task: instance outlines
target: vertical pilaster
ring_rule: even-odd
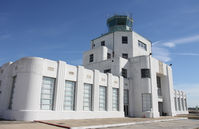
[[[123,100],[124,96],[123,94],[124,92],[124,83],[123,78],[121,75],[119,78],[119,111],[122,112],[124,111],[124,104],[123,102],[124,98]]]
[[[93,97],[92,101],[93,105],[93,111],[98,111],[99,109],[99,71],[97,70],[93,70],[94,78],[94,79],[93,83],[94,81],[93,86]]]
[[[62,61],[58,61],[58,65],[57,68],[58,66],[57,73],[56,83],[55,90],[55,99],[54,110],[59,111],[63,110],[64,93],[63,90],[64,92],[65,80],[64,80],[66,68],[66,63]]]
[[[108,76],[108,80],[107,91],[107,109],[108,111],[112,111],[112,74],[108,73],[107,76]]]
[[[83,96],[84,82],[83,78],[84,74],[84,67],[82,66],[77,66],[77,80],[76,87],[77,85],[76,89],[76,93],[75,96],[76,94],[75,107],[76,111],[80,111],[83,110]]]

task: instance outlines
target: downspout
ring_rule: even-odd
[[[153,95],[152,90],[153,92],[152,87],[152,72],[151,61],[151,57],[152,53],[150,53],[149,56],[149,60],[150,74],[150,78],[151,92],[151,105],[152,117],[154,117],[153,106],[153,101],[152,98],[153,100]]]

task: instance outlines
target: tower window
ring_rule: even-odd
[[[103,71],[105,72],[103,73],[111,73],[111,69],[107,69]]]
[[[122,68],[122,76],[125,78],[127,78],[127,69]]]
[[[138,40],[138,46],[144,49],[145,50],[147,50],[147,45],[144,43]]]
[[[105,41],[101,41],[101,46],[105,46]]]
[[[96,47],[95,46],[95,44],[92,44],[92,48]]]
[[[150,69],[141,69],[141,77],[144,78],[150,78]]]
[[[126,36],[122,36],[122,44],[128,44],[128,37]]]
[[[123,53],[122,56],[122,58],[128,59],[128,54],[127,53]]]
[[[110,59],[111,58],[111,54],[109,53],[107,53],[107,59]]]
[[[93,62],[94,58],[94,55],[92,54],[90,54],[89,58],[89,62]]]

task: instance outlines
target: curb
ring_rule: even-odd
[[[89,126],[74,127],[69,128],[72,129],[88,129],[97,128],[101,128],[116,127],[125,126],[139,124],[151,123],[160,122],[168,121],[177,120],[185,120],[188,118],[178,118],[176,119],[170,119],[156,120],[145,121],[139,122],[124,123],[116,124],[111,124],[103,125]]]
[[[71,127],[65,126],[60,125],[47,122],[41,121],[34,120],[36,121],[33,122],[41,123],[49,125],[58,127],[67,129],[71,129]]]

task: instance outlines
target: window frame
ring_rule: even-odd
[[[151,93],[142,93],[142,112],[151,111],[152,109],[152,98]],[[146,99],[146,100],[145,101],[145,99]],[[148,101],[148,99],[149,99],[149,100]],[[150,103],[147,103],[148,102]],[[149,105],[148,106],[148,104],[149,104]]]
[[[111,73],[111,69],[106,69],[105,68],[104,73]]]
[[[105,40],[104,40],[102,41],[101,42],[101,46],[105,46]]]
[[[112,88],[112,111],[119,111],[119,88]],[[116,90],[116,94],[114,94],[114,90]],[[117,99],[114,101],[114,99]],[[114,104],[116,104],[115,106]],[[116,95],[116,96],[113,95]],[[115,102],[117,102],[115,103]],[[114,98],[115,97],[115,98]],[[115,107],[116,106],[116,107]]]
[[[88,83],[84,83],[83,96],[83,110],[86,111],[92,111],[93,110],[93,106],[92,108],[93,105],[93,101],[92,103],[93,97],[93,91],[92,93],[93,89],[93,85]],[[86,92],[85,88],[86,90],[85,86],[89,86],[90,88],[89,89],[89,93],[91,93],[87,95],[89,95],[87,99],[86,96]],[[84,105],[86,104],[86,98],[88,101],[88,106]],[[88,110],[85,108],[88,107]]]
[[[13,106],[12,108],[13,104],[13,99],[16,85],[17,77],[17,75],[16,75],[12,77],[12,83],[10,95],[8,109],[11,110],[12,110]]]
[[[122,53],[122,58],[127,59],[128,59],[128,53]]]
[[[122,36],[122,44],[128,44],[128,36]]]
[[[65,80],[64,93],[64,98],[63,109],[67,111],[74,111],[75,110],[76,96],[76,82],[75,81]],[[68,85],[67,86],[67,82],[69,82],[73,84],[72,87],[73,87],[72,90],[73,93],[70,94],[72,94],[71,97],[72,97],[71,102],[72,104],[70,109],[67,109],[67,104],[64,102],[68,101],[66,99],[67,96],[65,95],[68,93],[67,89],[66,89]],[[68,96],[70,97],[69,94]]]
[[[55,93],[55,88],[56,78],[49,77],[43,76],[42,81],[41,91],[40,96],[41,94],[40,99],[40,110],[53,110],[54,109],[54,105]],[[53,83],[49,86],[53,86],[49,88],[51,89],[44,87],[44,79],[50,79],[52,82]],[[43,100],[49,100],[50,104],[43,104]],[[43,105],[49,105],[49,109],[47,109],[43,108]],[[48,95],[51,97],[49,98],[45,98],[41,97],[44,95]],[[44,91],[48,91],[49,89],[50,93],[43,93]],[[46,83],[45,85],[47,85]]]
[[[111,59],[111,53],[107,53],[107,59]]]
[[[107,87],[105,86],[101,86],[100,84],[99,89],[99,111],[107,111]],[[101,96],[100,98],[101,94],[101,88],[104,88],[105,93],[104,94],[104,100],[100,101],[101,99],[100,100]],[[104,101],[104,107],[101,107],[101,105],[102,103],[100,102]]]
[[[123,68],[122,67],[122,71],[121,75],[125,78],[127,78],[128,74],[127,73],[127,69]]]
[[[141,78],[151,78],[151,73],[150,69],[146,68],[142,68],[141,71]]]
[[[138,41],[138,46],[146,51],[147,51],[147,44],[139,40]]]
[[[94,54],[90,54],[89,57],[89,62],[94,62]]]

